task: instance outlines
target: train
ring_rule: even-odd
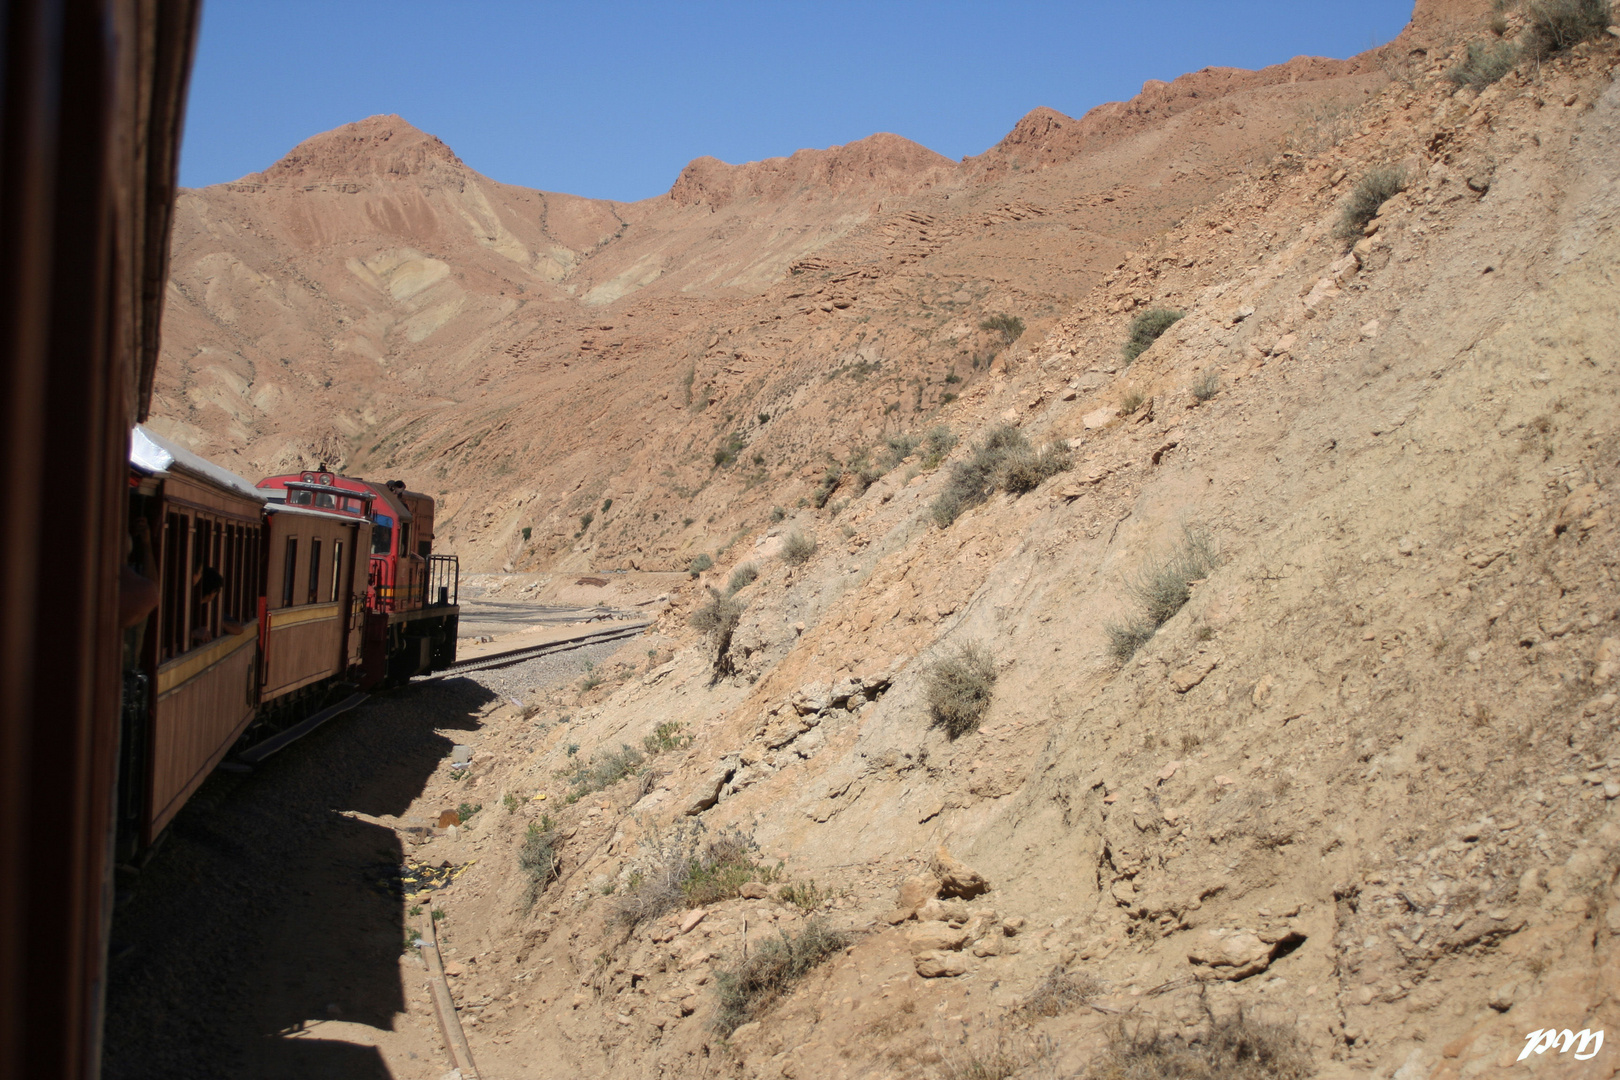
[[[125,863],[149,850],[208,775],[234,755],[245,756],[363,693],[454,665],[459,617],[459,563],[455,555],[433,553],[435,500],[397,481],[377,482],[342,475],[326,466],[263,478],[256,484],[138,425],[132,432],[129,457],[127,565],[156,586],[158,603],[145,622],[125,630],[123,705],[116,813],[115,857]]]

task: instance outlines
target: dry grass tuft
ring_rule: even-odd
[[[1315,1071],[1305,1042],[1294,1027],[1252,1020],[1240,1010],[1231,1016],[1216,1019],[1212,1014],[1203,1029],[1188,1037],[1143,1026],[1132,1028],[1122,1024],[1115,1029],[1104,1052],[1087,1073],[1088,1080],[1304,1080]]]
[[[976,729],[990,704],[997,675],[993,658],[988,649],[976,642],[969,642],[952,655],[937,660],[928,668],[926,697],[932,717],[932,726],[943,728],[949,739],[954,740]]]
[[[846,935],[831,930],[819,921],[810,921],[797,936],[783,932],[778,939],[764,942],[749,956],[728,970],[715,972],[716,990],[720,1007],[713,1027],[723,1035],[728,1035],[738,1027],[760,1015],[818,965],[849,945]]]
[[[793,530],[785,539],[782,551],[782,557],[789,565],[798,566],[805,564],[814,554],[817,549],[817,540],[797,530]]]
[[[1070,975],[1060,966],[1052,969],[1036,986],[1017,1009],[1016,1014],[1029,1019],[1040,1017],[1055,1017],[1085,1004],[1102,992],[1102,985],[1093,977],[1087,974]]]
[[[1066,442],[1055,438],[1037,451],[1020,430],[1010,424],[995,427],[975,446],[969,459],[954,465],[944,491],[931,504],[930,512],[935,524],[942,528],[948,528],[961,513],[983,502],[997,489],[1023,495],[1048,478],[1072,467],[1072,456]]]
[[[710,597],[709,603],[697,609],[689,618],[690,625],[708,636],[713,651],[712,669],[715,679],[732,673],[733,666],[729,651],[731,640],[745,608],[744,604],[729,593],[723,594],[711,586],[708,590]]]
[[[1518,50],[1506,41],[1474,42],[1468,45],[1464,59],[1446,73],[1449,80],[1458,87],[1470,87],[1481,89],[1500,80],[1513,70],[1518,57]]]
[[[1135,579],[1127,582],[1127,591],[1139,606],[1139,614],[1124,622],[1106,627],[1110,653],[1117,661],[1126,661],[1184,606],[1190,597],[1192,585],[1207,576],[1219,563],[1219,554],[1212,539],[1200,530],[1187,529],[1178,545],[1167,555],[1153,562]]]
[[[1525,34],[1525,51],[1533,57],[1542,60],[1585,41],[1601,37],[1611,22],[1612,14],[1610,0],[1533,0],[1527,7],[1528,21]]]
[[[1145,351],[1175,323],[1184,317],[1183,312],[1167,308],[1151,308],[1137,315],[1130,325],[1127,341],[1123,349],[1124,360],[1130,364]]]
[[[1340,221],[1334,234],[1345,241],[1358,239],[1386,201],[1405,189],[1407,178],[1403,169],[1395,166],[1379,166],[1368,171],[1355,184],[1341,212]]]

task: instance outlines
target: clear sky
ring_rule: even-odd
[[[1410,18],[1413,0],[1073,0],[1069,3],[867,2],[547,2],[528,0],[206,0],[183,145],[182,184],[198,186],[231,180],[268,166],[306,137],[371,114],[394,113],[442,139],[472,167],[498,181],[595,197],[634,200],[661,194],[690,159],[707,154],[734,163],[849,142],[878,131],[892,131],[954,158],[980,153],[998,141],[1024,113],[1041,104],[1078,117],[1095,104],[1132,97],[1147,78],[1168,79],[1207,66],[1260,67],[1304,54],[1343,58],[1392,39]]]

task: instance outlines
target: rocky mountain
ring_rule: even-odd
[[[250,179],[256,190],[194,192],[178,240],[166,406],[170,429],[217,448],[238,423],[245,461],[313,451],[309,403],[352,392],[324,436],[356,471],[397,473],[447,498],[446,531],[467,558],[590,586],[572,570],[694,568],[646,638],[572,685],[482,707],[469,771],[442,766],[397,825],[427,863],[472,864],[441,899],[469,1041],[490,1075],[852,1077],[1227,1075],[1426,1078],[1614,1075],[1620,1061],[1592,1033],[1620,1029],[1620,613],[1613,492],[1620,475],[1616,276],[1620,271],[1620,28],[1549,48],[1540,7],[1434,2],[1394,44],[1342,65],[1298,61],[1254,75],[1204,71],[1079,121],[1041,110],[987,155],[954,166],[889,137],[751,167],[694,162],[670,197],[623,207],[500,188],[394,121],[369,121],[341,138],[410,149],[327,181]],[[423,836],[439,809],[504,800],[464,833]],[[1494,81],[1472,76],[1498,42],[1516,51]],[[345,198],[393,231],[336,224]],[[280,365],[276,334],[326,350]]]

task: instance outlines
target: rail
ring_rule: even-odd
[[[522,648],[461,660],[435,673],[432,678],[475,671],[495,669],[510,666],[553,653],[563,652],[595,644],[636,636],[653,623],[649,620]]]

